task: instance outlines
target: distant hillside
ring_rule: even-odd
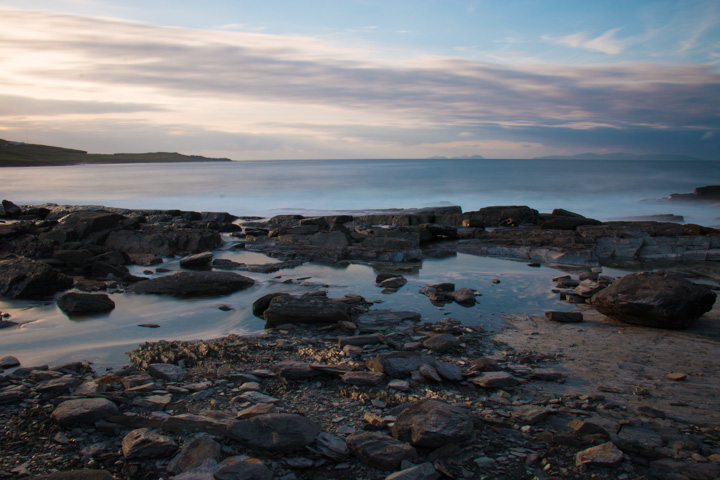
[[[225,158],[211,158],[195,155],[186,155],[172,152],[99,154],[90,154],[85,151],[65,148],[8,141],[0,139],[0,167],[47,166],[55,166],[85,164],[114,164],[137,163],[206,162],[228,162],[232,160]]]
[[[591,153],[584,153],[571,156],[560,156],[556,155],[552,156],[537,157],[534,159],[549,160],[649,160],[672,161],[701,161],[701,159],[689,156],[666,154],[647,154],[639,155],[635,154],[618,152],[618,153],[603,154]]]
[[[446,156],[435,156],[429,157],[426,159],[484,159],[484,157],[480,155],[465,155],[463,156],[448,157]]]

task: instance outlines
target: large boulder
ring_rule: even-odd
[[[408,442],[415,446],[434,448],[440,447],[449,443],[461,443],[469,439],[473,432],[473,422],[468,413],[465,409],[432,399],[423,399],[413,404],[398,415],[392,429],[393,436],[402,441]]]
[[[539,212],[526,206],[493,206],[486,207],[474,212],[466,212],[465,216],[469,216],[475,221],[486,226],[496,227],[503,225],[510,226],[524,224],[534,224],[538,218]]]
[[[80,240],[87,238],[95,233],[119,229],[123,227],[123,222],[128,219],[124,216],[119,214],[101,210],[94,211],[90,210],[72,212],[61,220],[55,230],[56,233],[62,235],[61,240],[66,242]]]
[[[4,199],[0,205],[0,218],[15,219],[19,218],[22,214],[21,209],[11,201]]]
[[[308,325],[337,323],[341,321],[350,321],[352,317],[353,307],[342,302],[331,300],[324,296],[310,295],[294,296],[286,295],[276,297],[271,300],[263,315],[266,321],[266,327],[270,328],[285,324],[310,324]]]
[[[256,416],[246,420],[239,420],[232,423],[228,429],[228,434],[247,448],[260,451],[279,452],[288,452],[302,449],[314,442],[320,431],[316,423],[309,419],[300,415],[292,414],[276,414],[271,413]]]
[[[26,258],[17,258],[0,261],[0,295],[10,298],[29,298],[45,296],[71,288],[73,283],[73,279],[57,272],[47,264]]]
[[[706,287],[694,283],[676,274],[661,272],[642,272],[623,276],[607,288],[597,293],[592,297],[591,302],[597,311],[612,318],[628,323],[652,327],[676,329],[685,328],[693,324],[700,316],[711,310],[717,295]]]
[[[183,272],[138,282],[132,285],[130,289],[133,293],[144,294],[166,294],[181,297],[226,295],[248,288],[254,284],[254,280],[239,274],[231,272]]]

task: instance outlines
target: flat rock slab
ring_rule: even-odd
[[[253,279],[231,272],[216,272],[182,272],[162,277],[137,282],[130,287],[130,291],[140,294],[165,294],[179,297],[210,296],[227,295],[250,287],[255,284]]]
[[[305,362],[292,360],[288,360],[275,363],[271,369],[280,377],[291,380],[299,380],[312,378],[321,375],[320,371],[313,369],[311,365]]]
[[[593,296],[591,301],[594,309],[607,316],[628,323],[659,328],[679,329],[691,326],[700,316],[711,310],[717,295],[705,286],[695,284],[678,275],[661,272],[641,272],[623,276],[608,287]]]
[[[62,295],[57,302],[57,306],[64,312],[69,315],[84,315],[111,311],[116,307],[114,302],[107,294],[97,294],[73,292],[69,292]]]
[[[397,439],[419,447],[437,448],[450,443],[461,443],[470,438],[473,432],[473,422],[468,413],[465,409],[432,399],[425,399],[414,403],[399,414],[392,428],[392,433]]]
[[[103,398],[89,398],[85,399],[77,399],[64,401],[56,407],[52,414],[52,418],[56,420],[60,425],[66,426],[92,424],[96,421],[115,415],[120,414],[117,406],[110,400]]]
[[[127,459],[154,458],[169,456],[177,451],[177,445],[173,439],[147,428],[140,428],[132,431],[125,436],[122,441],[122,450],[123,456]]]
[[[246,420],[239,420],[232,423],[228,430],[228,434],[247,448],[263,451],[278,452],[288,452],[304,448],[312,443],[320,432],[319,427],[311,420],[300,415],[292,414],[272,414],[259,415]]]
[[[385,380],[385,375],[380,372],[372,372],[354,371],[345,373],[342,378],[343,382],[347,384],[359,386],[375,386],[380,384]]]
[[[349,449],[353,455],[359,458],[362,462],[379,469],[388,470],[397,470],[404,460],[412,462],[418,457],[415,448],[388,435],[380,433],[367,432],[350,435],[346,440]]]
[[[517,378],[510,374],[505,372],[486,372],[481,375],[472,379],[472,382],[477,385],[486,388],[504,388],[516,386],[519,382]]]

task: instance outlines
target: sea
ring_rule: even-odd
[[[719,205],[667,201],[669,194],[693,192],[693,188],[720,183],[720,162],[700,161],[632,161],[424,159],[420,160],[317,160],[158,164],[84,165],[60,167],[0,168],[1,196],[18,204],[40,204],[44,203],[96,205],[130,208],[175,209],[201,211],[223,211],[242,216],[266,216],[289,213],[312,215],[342,212],[457,205],[468,211],[495,205],[526,205],[545,213],[559,207],[602,221],[636,216],[666,214],[682,215],[686,222],[710,226],[720,224]]]
[[[720,162],[529,160],[427,160],[322,160],[112,165],[84,165],[60,167],[1,168],[1,196],[18,204],[100,205],[126,208],[224,211],[240,216],[268,216],[293,213],[308,215],[375,212],[392,209],[458,205],[466,212],[494,205],[526,205],[546,213],[558,207],[601,220],[618,220],[655,215],[681,215],[686,223],[720,226],[720,204],[667,200],[671,193],[690,193],[697,187],[720,184]],[[383,294],[375,284],[376,267],[364,264],[324,265],[308,264],[270,274],[242,272],[256,281],[254,287],[220,298],[175,299],[163,296],[134,295],[117,291],[109,293],[117,308],[108,314],[85,317],[68,317],[56,307],[56,297],[31,300],[0,300],[0,311],[19,325],[0,331],[0,358],[12,354],[25,366],[52,365],[72,361],[86,361],[100,372],[128,363],[126,352],[147,341],[213,339],[232,333],[243,335],[262,334],[264,321],[252,315],[251,304],[266,293],[283,292],[295,294],[321,289],[333,298],[355,293],[377,303],[374,308],[408,309],[418,311],[427,322],[455,318],[466,324],[481,326],[490,332],[503,329],[508,315],[542,316],[545,310],[574,310],[552,292],[554,276],[579,273],[576,268],[559,266],[532,267],[518,260],[459,254],[445,258],[428,258],[404,272],[409,282],[395,294]],[[452,281],[457,288],[472,287],[482,294],[473,308],[450,304],[437,308],[418,292],[424,285]],[[214,255],[247,264],[271,263],[279,261],[259,253],[230,248],[234,240],[226,236],[227,244]],[[151,278],[166,274],[146,267],[130,267],[133,274]],[[162,266],[173,272],[180,270],[178,258],[166,258]],[[604,267],[605,275],[621,276],[630,270]]]

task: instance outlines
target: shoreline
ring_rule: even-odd
[[[666,330],[625,325],[599,314],[585,300],[576,304],[585,321],[576,325],[519,315],[508,317],[508,326],[498,332],[461,324],[450,315],[439,321],[424,321],[414,312],[389,311],[350,292],[341,298],[328,298],[319,284],[305,293],[271,299],[255,313],[269,322],[263,335],[227,336],[211,341],[147,343],[130,352],[133,365],[101,374],[80,363],[46,367],[19,366],[0,376],[3,436],[13,448],[0,463],[0,476],[22,478],[55,470],[97,469],[101,478],[181,478],[191,470],[210,479],[222,470],[264,468],[261,478],[333,479],[340,475],[382,480],[397,471],[397,478],[587,478],[679,478],[711,478],[720,474],[720,433],[715,401],[720,385],[716,375],[720,350],[719,310],[717,306],[688,330]],[[23,252],[27,258],[51,258],[55,275],[73,276],[76,290],[121,289],[128,295],[187,294],[194,287],[222,303],[221,290],[206,290],[223,273],[218,289],[250,272],[269,274],[279,265],[292,269],[304,263],[362,262],[376,265],[379,283],[390,297],[404,291],[402,266],[463,251],[509,256],[544,265],[560,262],[585,275],[609,260],[609,244],[618,259],[665,260],[681,266],[704,255],[697,272],[715,287],[720,277],[713,252],[716,230],[650,222],[599,222],[562,212],[544,216],[526,207],[495,207],[467,213],[448,207],[371,215],[310,218],[288,215],[240,224],[229,214],[167,211],[57,209],[42,213],[20,206],[22,221],[0,225],[4,262]],[[122,263],[129,262],[155,270],[172,255],[183,256],[187,280],[198,276],[203,284],[170,285],[156,280],[173,276],[172,271],[148,281],[131,274]],[[203,252],[220,249],[226,237],[238,248],[266,253],[280,262],[252,265],[223,260]],[[475,301],[472,293],[435,286],[415,301],[442,306]],[[91,421],[61,416],[63,402],[76,402]],[[86,400],[103,399],[107,412],[96,414]],[[292,426],[317,433],[311,438],[291,436]],[[317,322],[323,311],[332,319],[313,326],[297,325]],[[642,245],[634,242],[625,232],[641,232]],[[276,432],[274,441],[263,438],[262,431]],[[258,422],[265,426],[249,437]],[[425,428],[424,414],[434,419]]]

